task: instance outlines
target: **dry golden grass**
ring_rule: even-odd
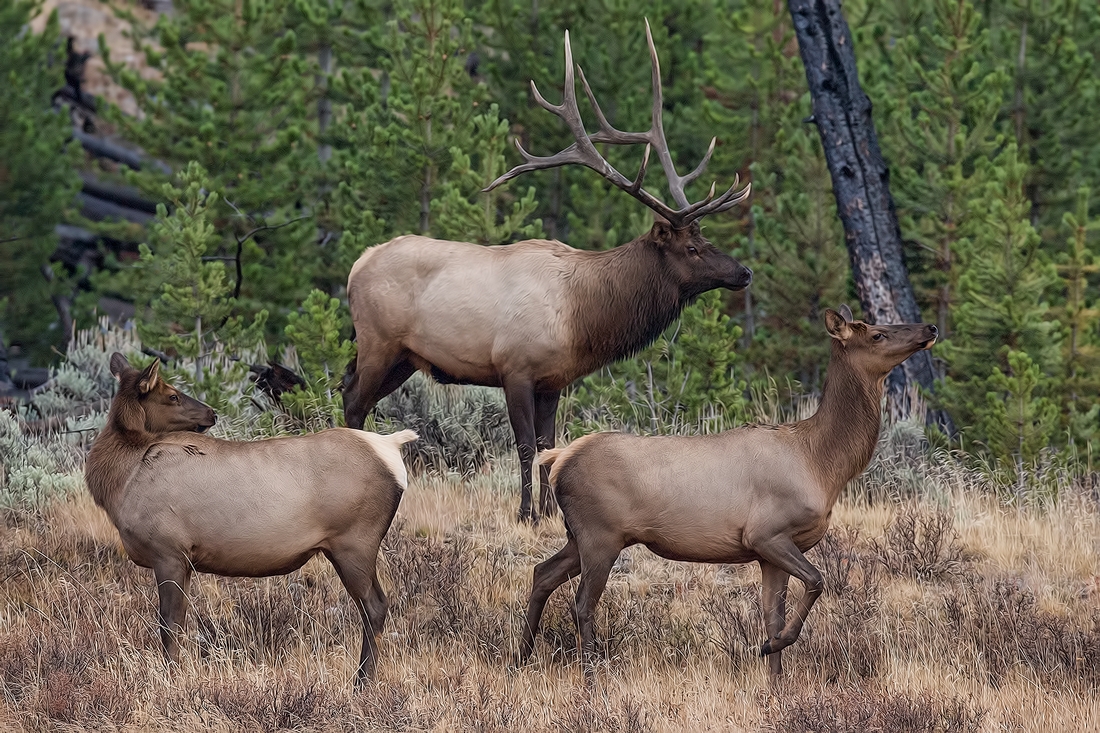
[[[350,685],[359,645],[359,620],[330,566],[320,558],[290,576],[262,580],[195,578],[183,663],[170,671],[160,659],[151,574],[126,560],[110,522],[85,496],[51,505],[40,515],[15,522],[0,537],[0,730],[329,730],[638,731],[715,730],[842,731],[1069,731],[1100,730],[1100,517],[1094,503],[1070,495],[1043,509],[1006,508],[985,494],[943,493],[935,503],[881,501],[869,507],[844,499],[834,513],[834,529],[812,558],[828,574],[828,587],[800,640],[784,654],[788,677],[781,690],[770,691],[757,650],[763,636],[757,601],[759,575],[756,566],[707,566],[667,562],[638,547],[626,552],[599,607],[598,632],[607,661],[590,691],[583,684],[568,607],[574,583],[552,597],[532,663],[518,670],[508,668],[534,564],[560,547],[565,532],[557,519],[533,528],[514,523],[513,465],[464,480],[439,475],[413,478],[385,547],[385,584],[393,604],[382,642],[378,681],[357,694]]]

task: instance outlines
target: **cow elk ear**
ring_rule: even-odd
[[[842,314],[832,309],[827,309],[825,313],[825,320],[826,328],[831,337],[843,342],[850,338],[852,334],[852,328]]]
[[[852,312],[847,304],[843,304],[839,306],[839,312],[846,322],[851,323],[854,319]]]
[[[120,380],[122,375],[126,372],[131,370],[132,368],[125,356],[118,352],[112,354],[110,361],[110,370],[116,381]]]
[[[138,381],[138,389],[141,394],[147,394],[157,387],[160,381],[159,374],[159,369],[160,363],[159,359],[155,359],[141,374]]]

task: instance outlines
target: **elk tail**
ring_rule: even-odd
[[[407,429],[386,436],[393,444],[400,445],[415,441],[419,438],[419,434],[412,430]]]
[[[539,466],[544,465],[548,467],[552,467],[554,463],[566,449],[563,447],[544,450],[538,455],[537,462]]]

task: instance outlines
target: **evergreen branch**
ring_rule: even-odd
[[[240,296],[243,280],[242,258],[243,244],[255,235],[263,231],[276,230],[309,218],[313,215],[304,215],[276,225],[262,225],[254,228],[241,237],[234,234],[237,244],[236,254],[234,258],[236,275],[236,281],[232,297],[236,300]],[[256,222],[253,217],[243,213],[230,199],[222,197],[224,201],[240,216],[251,222]],[[227,260],[231,258],[210,258]],[[226,323],[223,319],[222,327]]]

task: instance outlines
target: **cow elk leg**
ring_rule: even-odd
[[[797,640],[810,610],[824,589],[824,579],[819,570],[810,563],[789,537],[781,536],[775,538],[756,551],[762,557],[761,568],[769,564],[799,579],[805,585],[805,590],[799,601],[796,613],[783,626],[779,633],[773,635],[769,630],[769,639],[763,643],[761,654],[766,655],[777,653]]]
[[[595,634],[595,608],[605,588],[612,567],[619,554],[620,547],[605,542],[604,545],[581,550],[581,578],[575,601],[576,617],[580,639],[580,651],[586,682],[590,684],[594,678],[596,665]]]
[[[761,597],[767,636],[765,644],[777,640],[786,622],[786,602],[789,574],[778,567],[762,561],[760,564],[762,579]],[[770,680],[774,685],[782,673],[781,658],[781,650],[767,655]]]
[[[159,602],[159,611],[158,615],[163,651],[169,663],[179,663],[179,638],[184,632],[187,602],[187,594],[191,572],[190,566],[182,559],[163,562],[153,568],[158,590]]]
[[[530,522],[537,519],[532,506],[532,469],[535,452],[535,397],[533,386],[529,383],[505,382],[504,387],[507,408],[516,444],[521,469],[521,501],[518,518],[522,522]]]
[[[529,598],[525,624],[520,647],[514,662],[517,666],[526,662],[532,652],[546,602],[551,594],[560,586],[581,572],[581,563],[576,539],[570,534],[566,546],[550,558],[537,565],[533,574],[532,590]]]
[[[376,570],[376,555],[364,557],[365,548],[378,546],[368,541],[356,544],[356,548],[333,553],[329,557],[346,589],[351,596],[361,615],[363,626],[363,636],[360,658],[354,683],[358,686],[374,678],[378,651],[376,638],[381,634],[388,612],[388,601],[378,582]]]
[[[560,394],[559,390],[551,392],[540,392],[535,395],[535,419],[536,447],[538,451],[548,450],[555,447],[556,437],[556,413]],[[550,467],[544,464],[540,469],[539,478],[540,493],[539,512],[542,517],[548,517],[554,514],[557,509],[555,498],[549,479]]]

